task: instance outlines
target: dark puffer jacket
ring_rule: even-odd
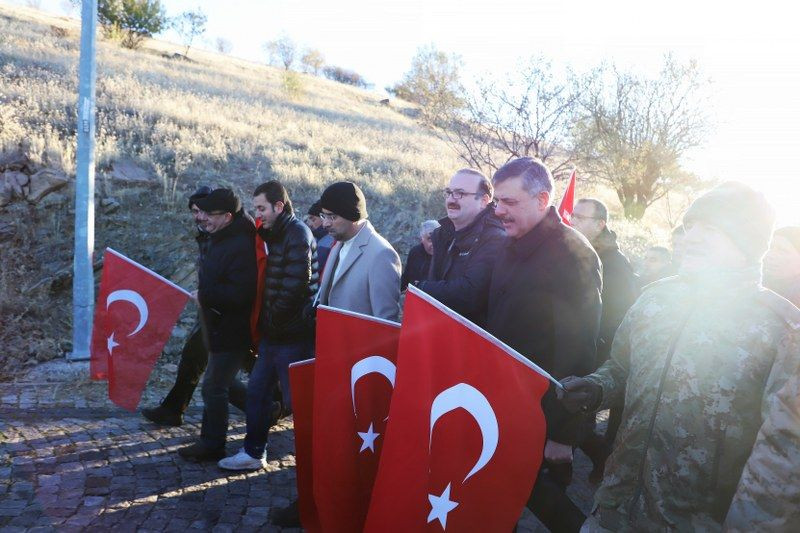
[[[494,214],[494,207],[488,206],[468,226],[457,231],[449,218],[444,218],[439,221],[441,226],[435,230],[432,236],[434,250],[430,272],[428,278],[418,284],[419,288],[466,318],[482,327],[485,325],[489,286],[493,267],[496,260],[506,241],[506,235],[501,223]]]
[[[257,230],[268,246],[268,255],[265,286],[260,322],[263,333],[268,340],[275,342],[293,342],[313,338],[314,334],[313,322],[303,315],[303,309],[312,302],[319,285],[319,278],[316,247],[315,240],[309,227],[291,214],[283,212],[269,229],[262,227]]]
[[[224,352],[250,349],[250,334],[249,323],[251,309],[256,289],[257,270],[254,244],[255,230],[252,220],[245,216],[244,211],[238,211],[231,224],[209,236],[206,250],[199,269],[198,295],[206,341],[210,352]]]

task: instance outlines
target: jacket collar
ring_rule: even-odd
[[[365,224],[352,239],[351,247],[346,256],[341,263],[336,265],[336,269],[332,274],[336,277],[331,282],[335,282],[343,276],[363,253],[363,248],[367,246],[374,232],[374,229],[369,221],[365,219]],[[337,258],[341,250],[341,246],[345,243],[337,243],[338,248],[337,253]]]
[[[601,232],[591,243],[595,250],[598,254],[618,250],[617,234],[605,226]]]
[[[277,218],[270,228],[266,228],[263,226],[258,227],[258,233],[266,243],[273,243],[282,239],[285,233],[286,229],[290,222],[296,218],[293,214],[283,211]]]
[[[218,242],[230,236],[238,234],[250,230],[256,231],[249,216],[246,216],[243,209],[234,214],[232,222],[227,226],[214,233],[209,234],[209,240],[213,242]],[[247,227],[249,223],[250,228]]]
[[[543,219],[533,228],[528,233],[517,239],[509,239],[509,246],[513,253],[523,258],[528,257],[537,249],[552,235],[558,230],[560,226],[564,226],[558,213],[554,206],[550,206]]]
[[[440,219],[440,223],[443,239],[448,246],[452,244],[462,251],[470,249],[476,240],[478,240],[485,226],[495,220],[499,226],[499,222],[494,215],[494,210],[492,206],[486,206],[475,218],[472,222],[465,227],[456,231],[453,222],[447,217]]]

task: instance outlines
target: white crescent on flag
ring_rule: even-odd
[[[388,380],[393,388],[395,384],[396,366],[390,361],[384,357],[375,355],[364,358],[354,364],[351,370],[351,397],[354,415],[356,415],[355,394],[354,395],[355,385],[359,379],[369,374],[374,373],[380,374]]]
[[[148,307],[145,301],[138,292],[131,290],[124,289],[115,291],[109,294],[107,298],[106,307],[108,309],[112,303],[119,301],[127,301],[131,303],[136,307],[139,314],[139,321],[137,327],[127,337],[131,337],[140,331],[146,323],[149,315]]]
[[[430,424],[429,448],[432,443],[432,435],[435,424],[442,416],[458,408],[464,408],[477,422],[482,435],[483,445],[479,458],[473,467],[464,479],[464,482],[480,470],[490,461],[496,450],[499,439],[499,428],[496,416],[487,398],[475,388],[465,383],[459,383],[441,392],[432,402]]]

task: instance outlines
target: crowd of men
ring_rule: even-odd
[[[564,391],[551,387],[542,401],[547,427],[544,460],[527,506],[552,531],[687,530],[800,530],[800,309],[800,227],[781,228],[773,234],[774,212],[763,196],[744,184],[724,183],[694,201],[673,235],[672,250],[654,246],[647,251],[640,277],[620,250],[604,203],[590,197],[577,201],[568,226],[553,205],[552,173],[538,160],[519,157],[497,170],[491,179],[470,168],[454,173],[443,192],[447,217],[422,223],[419,245],[411,249],[403,272],[398,254],[369,222],[365,197],[356,183],[340,182],[329,185],[300,221],[284,185],[273,180],[253,191],[254,222],[232,190],[201,188],[188,200],[198,231],[198,322],[184,348],[175,385],[160,406],[142,412],[158,424],[178,425],[202,373],[203,421],[198,441],[178,451],[188,461],[215,461],[226,470],[263,469],[270,427],[291,409],[287,369],[290,363],[314,356],[315,307],[321,304],[395,321],[399,319],[401,292],[411,283],[506,343],[561,381]],[[592,513],[587,517],[566,493],[575,447],[584,450],[594,464],[590,480],[599,484]],[[225,458],[229,403],[245,411],[247,431],[241,451]],[[296,504],[272,515],[278,525],[299,525]],[[606,432],[597,433],[595,412],[610,409]],[[236,377],[239,370],[253,366],[246,388]],[[249,353],[254,345],[258,355],[253,365]]]

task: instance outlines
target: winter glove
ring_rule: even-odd
[[[557,396],[567,411],[572,413],[593,411],[597,409],[602,399],[602,387],[584,378],[580,378],[576,376],[570,376],[560,381],[564,389],[557,389]]]

